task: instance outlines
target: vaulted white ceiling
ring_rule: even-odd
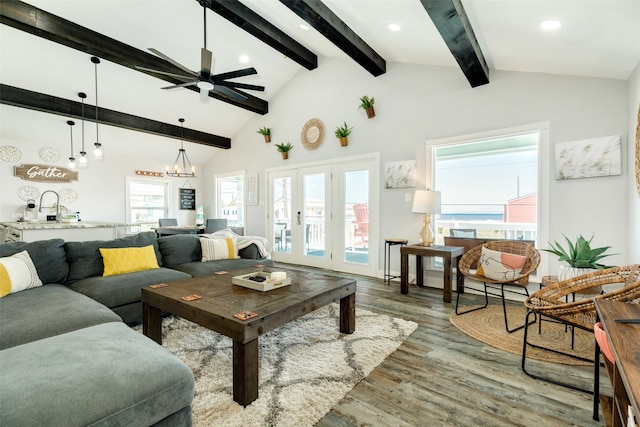
[[[599,77],[626,80],[640,60],[640,0],[462,0],[463,4],[490,70],[501,70]],[[203,9],[196,0],[27,0],[29,4],[142,50],[153,47],[191,69],[198,71],[203,40]],[[214,99],[206,104],[199,103],[197,92],[181,89],[166,91],[159,89],[169,83],[108,61],[102,61],[99,67],[99,106],[168,123],[178,124],[177,118],[188,116],[184,126],[230,138],[256,114]],[[451,67],[451,73],[462,73],[426,11],[419,0],[322,0],[325,4],[388,63],[398,62]],[[78,101],[77,92],[88,92],[88,103],[94,104],[94,66],[90,61],[90,55],[7,26],[0,24],[0,81],[5,84]],[[214,54],[213,73],[219,73],[254,66],[259,75],[238,79],[243,82],[266,86],[265,93],[246,91],[269,102],[296,74],[311,72],[210,10],[207,14],[207,46]],[[277,0],[240,0],[247,6],[317,55],[320,67],[326,58],[349,57],[314,29],[304,30],[299,27],[303,20]],[[563,26],[555,32],[545,32],[539,29],[539,22],[551,18],[560,20]],[[16,118],[15,108],[2,105],[0,113]],[[400,25],[401,31],[393,32],[386,27],[391,23]],[[11,137],[10,131],[2,127],[2,138]],[[240,63],[241,54],[249,57],[249,63]]]

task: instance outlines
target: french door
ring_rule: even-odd
[[[269,195],[267,230],[274,248],[272,258],[277,261],[369,275],[375,275],[377,257],[371,256],[378,253],[377,234],[377,197],[371,197],[378,192],[371,188],[377,181],[377,155],[363,160],[353,159],[335,163],[300,165],[295,168],[267,171]]]

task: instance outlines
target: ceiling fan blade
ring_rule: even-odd
[[[172,89],[186,87],[194,85],[195,85],[199,82],[197,80],[193,80],[185,83],[163,87],[160,89]]]
[[[212,59],[212,52],[206,49],[202,48],[201,51],[201,74],[203,78],[207,78],[211,75]]]
[[[256,68],[250,67],[252,68],[247,68],[229,72],[214,75],[210,78],[214,81],[219,81],[231,79],[233,78],[245,76],[257,74]]]
[[[261,86],[243,83],[238,82],[218,81],[216,84],[220,86],[225,86],[231,88],[247,89],[248,90],[263,91],[265,90],[265,86]]]
[[[200,88],[200,102],[203,103],[208,103],[209,101],[209,90],[208,90],[204,88]]]
[[[247,97],[224,86],[219,85],[215,85],[214,90],[215,90],[238,101],[244,101],[248,99]]]
[[[187,76],[170,73],[152,69],[147,68],[138,66],[135,67],[140,70],[141,70],[155,73],[181,79],[182,80],[193,80],[194,77],[198,78],[198,75]]]
[[[167,61],[191,75],[194,76],[198,76],[198,73],[195,72],[187,68],[181,64],[157,50],[153,48],[148,48],[148,50],[149,50],[158,56]]]

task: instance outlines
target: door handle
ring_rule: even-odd
[[[297,224],[300,225],[301,225],[301,213],[299,210],[297,213]]]

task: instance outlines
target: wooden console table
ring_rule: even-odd
[[[400,247],[401,259],[401,294],[408,294],[409,255],[416,255],[416,268],[417,284],[420,288],[424,286],[424,275],[422,263],[423,256],[439,257],[443,257],[444,281],[444,288],[443,301],[449,303],[452,301],[452,271],[453,265],[452,260],[455,260],[455,266],[465,251],[463,247],[447,246],[431,246],[409,245]],[[457,277],[457,292],[464,292],[464,276],[458,272]]]
[[[628,407],[630,406],[636,420],[640,420],[640,365],[637,360],[640,353],[640,324],[628,324],[616,322],[615,319],[640,319],[640,305],[606,300],[595,299],[595,306],[600,320],[610,342],[614,357],[615,363],[609,363],[605,357],[605,363],[612,386],[614,395],[612,400],[605,396],[601,396],[605,425],[626,426],[628,417]],[[598,394],[598,376],[596,376],[595,393]],[[596,363],[596,374],[599,370]]]

